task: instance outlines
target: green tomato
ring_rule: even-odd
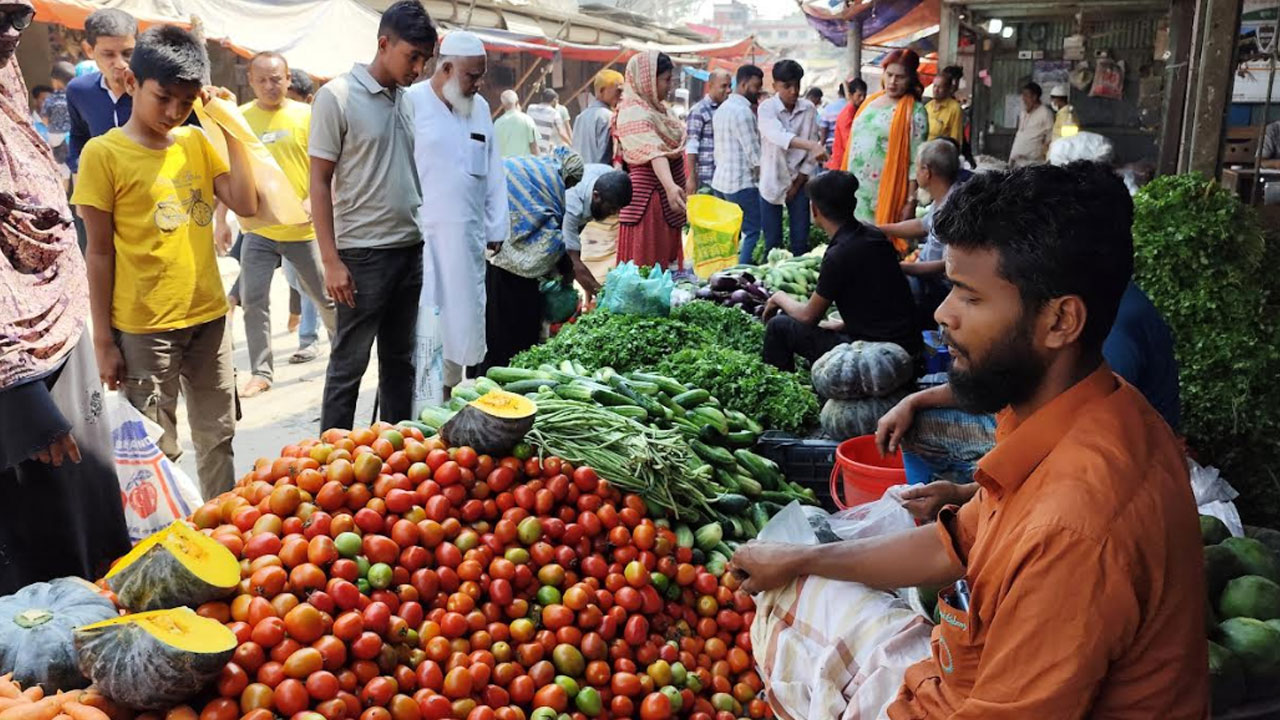
[[[399,431],[392,429],[388,429],[381,434],[381,438],[388,440],[395,451],[403,450],[404,446],[404,437]]]
[[[696,695],[703,689],[703,685],[696,673],[688,672],[685,683],[685,687],[690,690]]]
[[[544,606],[561,603],[561,593],[556,587],[549,585],[543,585],[536,593],[535,599],[538,604]]]
[[[665,574],[658,572],[652,572],[650,575],[651,583],[659,593],[666,593],[670,586],[670,579]]]
[[[523,545],[528,546],[532,545],[542,538],[542,528],[540,520],[535,517],[528,517],[521,521],[517,527],[517,536],[519,540]]]
[[[505,559],[517,565],[529,564],[531,557],[529,551],[525,548],[513,547],[506,550],[504,554]]]
[[[367,557],[361,555],[356,557],[356,560],[358,572],[358,577],[367,578],[371,565]]]
[[[736,701],[733,696],[727,693],[715,693],[711,699],[711,703],[714,709],[718,711],[723,711],[732,712]]]
[[[576,697],[580,690],[578,683],[571,677],[564,675],[557,675],[554,680],[555,684],[562,688],[571,699]]]
[[[372,587],[379,590],[387,588],[392,583],[394,575],[393,570],[390,566],[384,563],[377,563],[369,568],[367,575],[367,580]]]
[[[672,686],[668,685],[660,688],[659,692],[668,697],[670,701],[672,712],[678,712],[681,710],[683,703],[683,698],[679,690]]]
[[[367,579],[359,577],[355,583],[360,593],[366,595],[370,595],[373,589]]]
[[[555,710],[549,707],[540,707],[532,711],[530,716],[530,720],[557,720],[558,715]]]
[[[360,554],[362,547],[362,540],[360,536],[352,532],[342,532],[334,540],[334,545],[341,556],[347,558],[353,558]]]
[[[579,711],[590,717],[594,717],[600,714],[602,710],[602,699],[598,691],[592,687],[587,687],[581,689],[575,698],[575,704]]]
[[[517,459],[523,462],[532,457],[534,453],[534,448],[528,443],[524,442],[520,442],[512,449],[512,455]],[[531,718],[531,720],[539,720],[536,718]]]
[[[686,667],[681,662],[677,662],[670,665],[671,680],[673,685],[680,686],[684,686],[687,680],[688,674]]]

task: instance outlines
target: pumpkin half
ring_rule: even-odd
[[[440,428],[440,435],[447,444],[454,447],[469,446],[479,453],[497,456],[505,455],[520,442],[533,426],[537,407],[532,401],[521,395],[494,389],[465,406]]]
[[[105,578],[107,584],[116,595],[121,605],[135,612],[164,609],[187,605],[197,606],[206,602],[225,597],[235,590],[240,580],[240,567],[236,558],[226,547],[179,521],[175,521],[171,526],[144,539],[114,565]]]
[[[188,607],[127,615],[78,628],[74,632],[74,644],[81,670],[107,697],[137,710],[155,710],[169,708],[194,696],[206,687],[232,657],[238,641],[232,631],[215,620],[199,616]]]
[[[13,673],[13,680],[24,686],[40,685],[47,693],[82,688],[89,684],[78,668],[72,641],[72,630],[76,627],[116,617],[118,613],[113,603],[101,594],[98,588],[78,578],[61,578],[50,581],[31,584],[11,595],[0,598],[0,674]]]

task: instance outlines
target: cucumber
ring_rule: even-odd
[[[732,492],[722,494],[714,498],[710,499],[710,504],[722,512],[728,514],[732,517],[746,512],[750,506],[750,500],[745,496]]]
[[[748,514],[758,531],[763,529],[768,522],[770,518],[769,514],[763,503],[753,503],[748,510]]]
[[[564,359],[557,365],[557,369],[561,372],[572,375],[580,375],[575,368],[572,360]]]
[[[672,398],[675,403],[686,409],[692,409],[706,402],[710,399],[710,393],[703,389],[696,389],[686,391],[677,395]]]
[[[553,389],[559,385],[558,381],[546,379],[534,379],[532,380],[524,380],[507,383],[502,387],[505,391],[521,395],[528,393],[536,392],[543,386]]]
[[[666,392],[660,392],[655,398],[659,403],[668,409],[673,411],[673,414],[678,417],[684,417],[685,409],[676,404]]]
[[[763,434],[764,430],[762,425],[754,419],[746,415],[747,425],[746,429],[751,431],[757,435]]]
[[[574,371],[577,375],[584,376],[588,375],[588,369],[582,364],[576,361],[572,361],[572,366]]]
[[[634,379],[655,384],[664,392],[673,397],[674,397],[688,390],[684,385],[673,379],[666,376],[651,373],[633,372],[628,376]]]
[[[708,557],[704,566],[707,572],[717,576],[717,577],[723,574],[726,568],[728,561],[728,557],[718,552],[713,552]]]
[[[703,405],[686,412],[686,416],[696,424],[701,425],[711,424],[723,433],[728,433],[728,425],[726,417],[721,411],[714,407],[707,405]]]
[[[748,418],[744,413],[736,410],[726,410],[725,413],[729,426],[730,431],[739,431],[749,429]]]
[[[734,451],[733,455],[737,462],[767,489],[774,489],[779,488],[782,478],[781,471],[774,462],[745,449],[739,449]]]
[[[725,436],[725,440],[729,445],[741,448],[748,448],[754,445],[759,439],[759,434],[748,429],[729,433]]]
[[[727,528],[725,534],[730,537],[739,538],[744,537],[745,529],[740,518],[735,515],[728,516],[729,524],[729,528]],[[721,552],[718,550],[712,550],[715,552]]]
[[[659,385],[651,382],[634,379],[628,379],[627,383],[636,393],[648,396],[657,396],[661,390]]]
[[[752,519],[749,515],[745,514],[739,517],[739,518],[743,526],[744,533],[742,538],[748,540],[753,539],[759,534],[759,527],[755,525]]]
[[[616,371],[611,367],[606,366],[596,370],[595,377],[602,382],[608,382],[612,377],[616,375]]]
[[[481,376],[475,380],[475,389],[483,395],[493,390],[499,389],[503,389],[501,384],[486,376]]]
[[[455,395],[448,402],[446,406],[450,410],[455,413],[459,411],[467,405],[469,401],[466,400],[459,396],[455,391]]]
[[[466,402],[471,402],[478,399],[482,394],[473,387],[455,387],[452,392],[451,399],[456,399],[460,398]]]
[[[674,530],[676,537],[676,545],[681,548],[693,548],[695,544],[695,538],[692,530],[686,523],[678,523],[674,526]]]
[[[605,388],[600,388],[591,391],[590,396],[593,401],[603,406],[611,406],[634,405],[632,399],[626,396]]]
[[[453,417],[454,412],[445,407],[435,406],[426,406],[421,410],[418,420],[420,422],[436,431]]]
[[[711,522],[698,528],[694,533],[694,542],[696,547],[704,552],[708,552],[723,540],[724,531],[721,525],[716,522]]]
[[[403,420],[397,423],[397,426],[411,427],[423,433],[424,436],[429,437],[436,434],[436,429],[422,422],[410,420]]]
[[[727,558],[731,558],[736,550],[737,543],[731,540],[725,540],[715,546],[711,551],[713,553],[718,553]]]
[[[631,403],[643,407],[653,418],[667,418],[669,411],[652,398],[635,391],[627,380],[618,374],[610,378],[611,385],[616,389],[617,393],[629,399]]]
[[[644,408],[633,405],[618,405],[605,407],[605,409],[618,415],[642,422],[649,420],[649,414]]]
[[[707,462],[717,466],[726,467],[732,467],[734,464],[734,457],[729,451],[723,448],[711,446],[696,439],[694,439],[689,442],[691,448],[698,457]]]
[[[735,475],[720,468],[717,468],[714,475],[717,483],[724,487],[728,492],[738,493],[742,492],[739,481]]]
[[[723,433],[714,425],[708,424],[702,426],[698,434],[698,439],[708,445],[717,446],[725,445],[728,439],[727,435]]]
[[[489,369],[485,372],[485,377],[500,385],[504,386],[510,383],[525,380],[532,380],[547,377],[544,373],[534,370],[519,368],[497,366]]]
[[[752,498],[759,498],[764,491],[762,484],[754,478],[747,476],[735,475],[734,478],[738,486],[740,492]]]
[[[571,383],[557,385],[554,389],[555,394],[563,399],[587,403],[593,403],[592,389],[577,383]]]

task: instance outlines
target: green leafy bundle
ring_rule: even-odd
[[[732,349],[708,348],[683,350],[668,357],[657,366],[656,371],[708,391],[722,402],[726,408],[743,412],[755,418],[767,428],[802,434],[817,422],[819,410],[817,396],[807,384],[804,374],[783,372],[763,362],[759,354],[749,354]]]
[[[1199,175],[1157,177],[1134,198],[1135,278],[1167,320],[1173,332],[1180,371],[1183,430],[1203,461],[1221,466],[1227,479],[1245,495],[1240,510],[1270,526],[1280,521],[1280,485],[1276,478],[1275,462],[1280,461],[1280,383],[1280,323],[1276,322],[1279,299],[1274,270],[1274,247],[1268,252],[1268,239],[1255,212],[1229,191]]]
[[[722,306],[712,302],[694,301],[673,309],[671,315],[672,319],[706,330],[714,340],[716,346],[736,350],[747,354],[759,356],[763,353],[764,325],[759,320],[737,308]]]
[[[710,346],[715,340],[708,330],[670,317],[651,317],[612,313],[598,309],[581,316],[577,322],[564,326],[559,333],[545,343],[518,354],[510,363],[514,367],[535,369],[542,364],[558,365],[563,360],[573,360],[591,369],[611,367],[620,372],[656,367],[665,358],[683,349]]]

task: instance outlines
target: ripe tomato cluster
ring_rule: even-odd
[[[621,494],[588,467],[574,467],[558,458],[494,459],[466,447],[452,448],[415,430],[381,424],[353,431],[327,430],[320,439],[289,446],[273,461],[261,460],[234,490],[198,508],[191,522],[240,558],[243,581],[230,601],[205,603],[197,612],[227,624],[240,642],[199,714],[200,720],[357,720],[531,720],[688,717],[700,720],[771,717],[753,664],[749,631],[755,607],[730,573],[718,578],[694,563],[697,551],[680,545],[664,521],[648,518],[641,497]]]

